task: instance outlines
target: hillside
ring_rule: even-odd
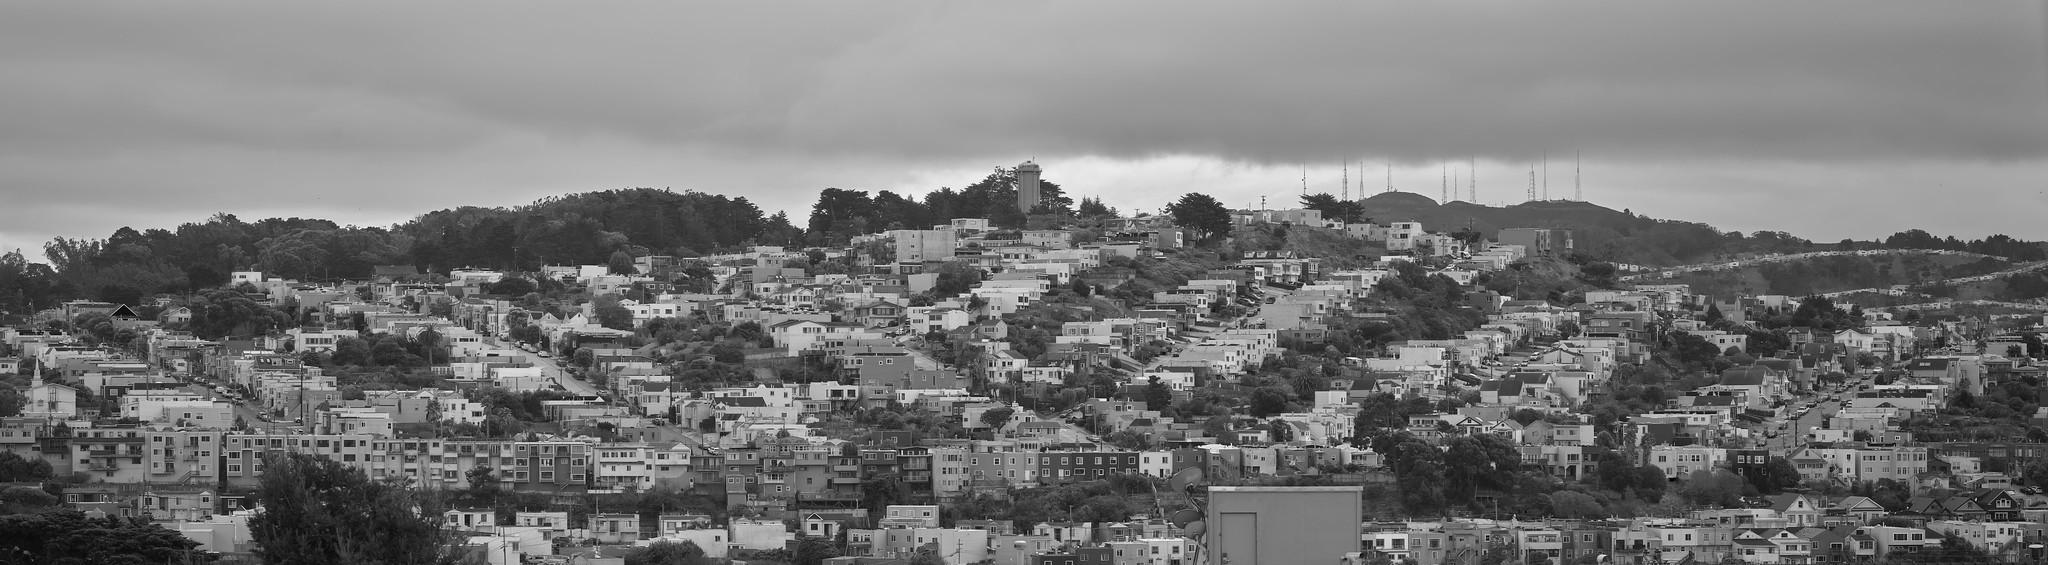
[[[77,298],[133,303],[153,294],[186,292],[223,285],[234,270],[255,270],[305,281],[367,278],[378,265],[408,265],[434,273],[465,267],[529,270],[544,264],[602,264],[645,254],[692,256],[754,245],[824,245],[889,227],[930,225],[954,217],[988,217],[1001,225],[1058,224],[1115,217],[1116,212],[1088,198],[1075,205],[1052,181],[1042,182],[1048,205],[1027,218],[1008,206],[1011,174],[999,169],[963,189],[939,189],[916,199],[890,193],[826,188],[806,219],[767,213],[743,196],[651,189],[624,189],[569,194],[515,207],[463,207],[427,212],[393,227],[344,226],[318,218],[272,218],[248,222],[226,213],[172,228],[122,228],[103,240],[56,239],[44,247],[50,265],[35,264],[19,253],[0,256],[0,310],[22,312]],[[1882,241],[1819,245],[1783,232],[1723,233],[1707,224],[1649,218],[1584,202],[1551,201],[1492,207],[1463,202],[1440,204],[1423,195],[1389,191],[1356,203],[1375,222],[1418,221],[1432,231],[1492,237],[1505,227],[1550,227],[1574,229],[1578,259],[1647,265],[1675,265],[1762,254],[1791,253],[1841,247],[1964,250],[2025,260],[2048,258],[2041,244],[1999,236],[1969,242],[1908,229]],[[1918,272],[1957,276],[1959,265],[1819,265],[1809,274],[1796,268],[1701,282],[1710,287],[1790,294],[1912,281]],[[1302,228],[1241,234],[1233,250],[1280,249],[1328,259],[1333,269],[1363,264],[1384,253],[1384,248],[1348,238],[1333,230]]]
[[[2008,267],[2009,263],[1992,259],[1930,254],[1898,254],[1871,256],[1833,256],[1788,263],[1770,263],[1722,271],[1705,271],[1645,282],[1664,284],[1690,284],[1695,292],[1723,297],[1764,294],[1800,296],[1864,288],[1878,288],[1990,273]]]
[[[1492,207],[1460,201],[1441,204],[1423,195],[1389,191],[1363,199],[1367,216],[1378,222],[1419,221],[1428,229],[1443,231],[1469,229],[1490,237],[1501,229],[1520,227],[1549,227],[1573,229],[1576,246],[1582,252],[1608,261],[1652,265],[1674,265],[1709,260],[1736,247],[1746,252],[1755,246],[1731,246],[1719,230],[1701,223],[1653,219],[1584,202],[1558,201],[1529,202],[1505,207]]]

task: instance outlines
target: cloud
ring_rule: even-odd
[[[1183,191],[1210,191],[1233,203],[1299,190],[1302,163],[1329,184],[1340,160],[1390,164],[1428,195],[1442,163],[1479,159],[1488,194],[1521,195],[1517,173],[1547,153],[1556,162],[1582,151],[1606,185],[1595,201],[1735,227],[1863,237],[1914,227],[2018,232],[2048,206],[2036,193],[2048,154],[2048,16],[2032,2],[1591,3],[1225,3],[1165,2],[703,4],[647,2],[608,5],[378,2],[323,5],[234,2],[9,5],[0,11],[0,183],[0,246],[59,235],[101,237],[119,225],[170,226],[221,211],[327,217],[354,224],[392,223],[433,207],[520,204],[548,194],[628,186],[669,186],[735,194],[801,214],[820,187],[885,188],[914,192],[975,181],[990,167],[1036,156],[1069,189],[1112,196],[1114,206],[1155,208]],[[1841,210],[1824,218],[1778,214],[1782,210]],[[1970,201],[1998,202],[1997,209],[1954,207]]]

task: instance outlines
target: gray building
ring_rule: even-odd
[[[1362,528],[1362,487],[1353,486],[1239,487],[1210,487],[1205,521],[1207,528],[1197,563],[1240,565],[1296,565],[1337,564],[1348,554],[1360,551]]]

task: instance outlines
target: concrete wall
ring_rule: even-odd
[[[1202,562],[1238,565],[1299,565],[1337,563],[1347,553],[1360,551],[1362,487],[1210,487]]]

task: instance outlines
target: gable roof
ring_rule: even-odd
[[[1793,505],[1798,501],[1802,499],[1806,499],[1808,508],[1810,510],[1818,509],[1818,505],[1811,499],[1801,494],[1781,494],[1765,497],[1771,501],[1773,509],[1782,513],[1791,510]]]
[[[1731,368],[1723,372],[1719,384],[1726,386],[1761,386],[1769,375],[1768,369],[1757,365],[1751,365],[1747,367]]]

